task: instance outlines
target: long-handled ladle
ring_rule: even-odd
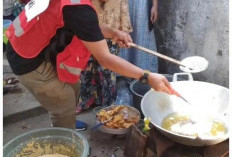
[[[133,47],[143,51],[154,55],[176,64],[179,65],[181,70],[186,72],[195,73],[203,71],[208,67],[208,62],[205,58],[198,56],[196,56],[188,57],[181,61],[175,59],[164,55],[154,51],[138,45],[134,43],[129,43],[129,45]]]

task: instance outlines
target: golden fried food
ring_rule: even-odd
[[[139,120],[139,115],[135,114],[136,113],[131,113],[131,112],[127,106],[117,106],[109,110],[102,110],[97,114],[97,118],[102,122],[103,122],[113,117],[110,121],[104,124],[104,126],[115,129],[119,129],[128,128],[132,125],[137,123]]]

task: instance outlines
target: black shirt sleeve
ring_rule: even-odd
[[[98,20],[96,12],[89,6],[81,5],[79,6],[67,6],[63,9],[64,27],[58,29],[55,36],[51,39],[49,44],[41,51],[39,55],[34,58],[28,59],[22,57],[18,55],[12,47],[10,43],[7,46],[7,58],[10,65],[13,71],[17,75],[22,75],[33,71],[38,68],[45,59],[45,53],[49,52],[50,56],[50,60],[56,60],[56,54],[63,51],[66,46],[71,42],[73,35],[77,35],[78,38],[82,40],[91,42],[103,40],[104,38],[98,24]]]
[[[64,27],[71,30],[79,39],[86,41],[99,41],[104,39],[104,38],[100,29],[97,15],[93,8],[89,7],[91,6],[84,5],[82,6],[67,6],[63,8],[63,17],[65,26]]]

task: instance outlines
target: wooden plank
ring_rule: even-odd
[[[150,148],[146,148],[145,153],[145,155],[143,156],[148,157],[157,157],[156,153],[152,150]]]
[[[137,127],[133,126],[129,128],[131,129],[130,130],[127,137],[125,145],[124,154],[125,157],[142,157],[144,156],[147,139],[147,136],[143,135],[142,133]]]
[[[170,140],[157,131],[154,127],[151,127],[151,131],[150,129],[149,132],[146,133],[148,137],[147,138],[147,147],[151,148],[154,151],[152,152],[156,152],[157,156],[161,156],[163,153],[165,151],[170,147],[174,145],[175,143],[174,141]],[[157,150],[154,150],[155,149]]]
[[[202,147],[198,147],[188,146],[177,143],[163,135],[159,132],[153,127],[148,131],[144,134],[137,128],[138,127],[132,126],[130,132],[128,135],[125,147],[124,153],[126,157],[183,157],[229,157],[229,140],[223,142],[216,145]]]
[[[228,157],[229,155],[229,140],[228,140],[226,141],[225,141],[221,143],[207,147],[204,150],[204,157]]]

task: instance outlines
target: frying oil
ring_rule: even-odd
[[[168,116],[164,119],[162,123],[162,127],[167,130],[172,131],[172,126],[177,124],[182,123],[189,121],[190,118],[187,116],[181,115],[174,113],[176,114],[171,114],[173,115]]]
[[[218,120],[205,121],[203,120],[198,121],[194,121],[188,116],[175,113],[170,115],[165,118],[164,119],[162,123],[162,127],[167,130],[184,135],[193,136],[223,136],[227,131],[225,124]]]
[[[213,121],[211,131],[210,130],[211,135],[216,136],[220,135],[224,135],[227,131],[227,128],[226,127],[222,122],[218,121]]]

